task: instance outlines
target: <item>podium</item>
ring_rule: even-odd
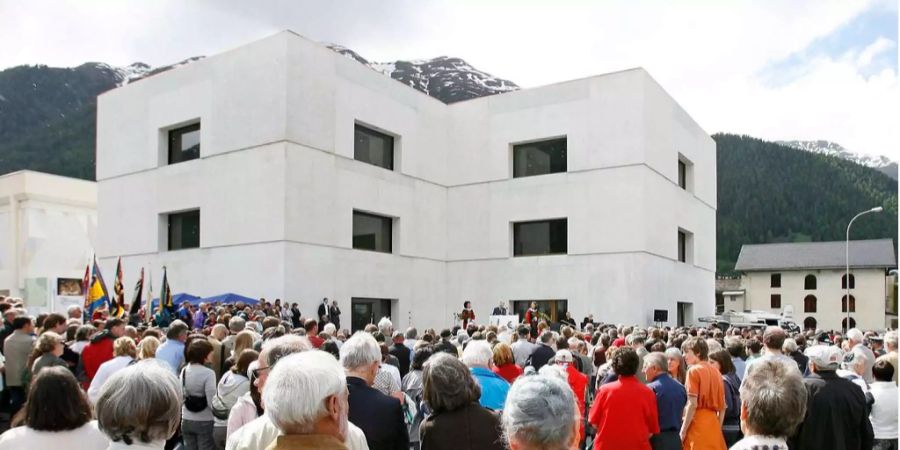
[[[493,325],[498,327],[504,324],[510,330],[516,330],[520,322],[519,315],[490,315],[489,318],[489,325]]]

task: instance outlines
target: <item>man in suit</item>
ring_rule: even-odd
[[[409,438],[402,411],[401,402],[398,398],[385,395],[371,387],[381,363],[381,351],[376,341],[370,334],[361,332],[354,335],[341,346],[340,353],[341,362],[346,372],[349,392],[349,421],[364,431],[369,450],[409,450]]]
[[[332,300],[331,304],[329,308],[330,321],[334,324],[337,330],[340,330],[340,318],[341,312],[337,304],[336,300]]]
[[[535,349],[526,364],[534,367],[536,371],[539,370],[556,356],[556,350],[551,346],[554,336],[552,331],[544,331],[540,337],[540,344]]]
[[[492,310],[492,315],[498,316],[504,316],[508,314],[506,305],[502,302]]]
[[[319,305],[318,310],[318,322],[323,325],[330,322],[330,310],[328,302],[328,297],[323,298],[322,304]]]

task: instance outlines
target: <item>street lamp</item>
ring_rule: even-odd
[[[865,214],[882,212],[883,210],[882,206],[878,206],[859,213],[850,220],[846,232],[846,270],[845,274],[846,292],[845,302],[846,310],[846,320],[845,333],[851,328],[850,323],[850,283],[849,260],[849,245],[850,229],[854,221]]]

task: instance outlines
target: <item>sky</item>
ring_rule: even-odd
[[[769,140],[831,140],[859,154],[884,155],[900,161],[900,96],[898,92],[898,9],[896,0],[751,0],[661,1],[401,0],[187,0],[80,0],[76,1],[0,0],[0,69],[23,64],[69,67],[93,60],[121,66],[140,61],[157,67],[198,55],[213,55],[289,28],[313,40],[344,45],[371,61],[430,58],[444,55],[460,57],[477,68],[527,88],[634,67],[644,67],[706,131],[745,134]]]

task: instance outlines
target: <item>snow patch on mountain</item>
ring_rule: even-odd
[[[880,171],[897,180],[897,175],[898,163],[883,155],[875,156],[855,153],[849,150],[837,143],[825,140],[793,140],[789,141],[776,141],[777,143],[809,152],[833,156],[860,164]]]

